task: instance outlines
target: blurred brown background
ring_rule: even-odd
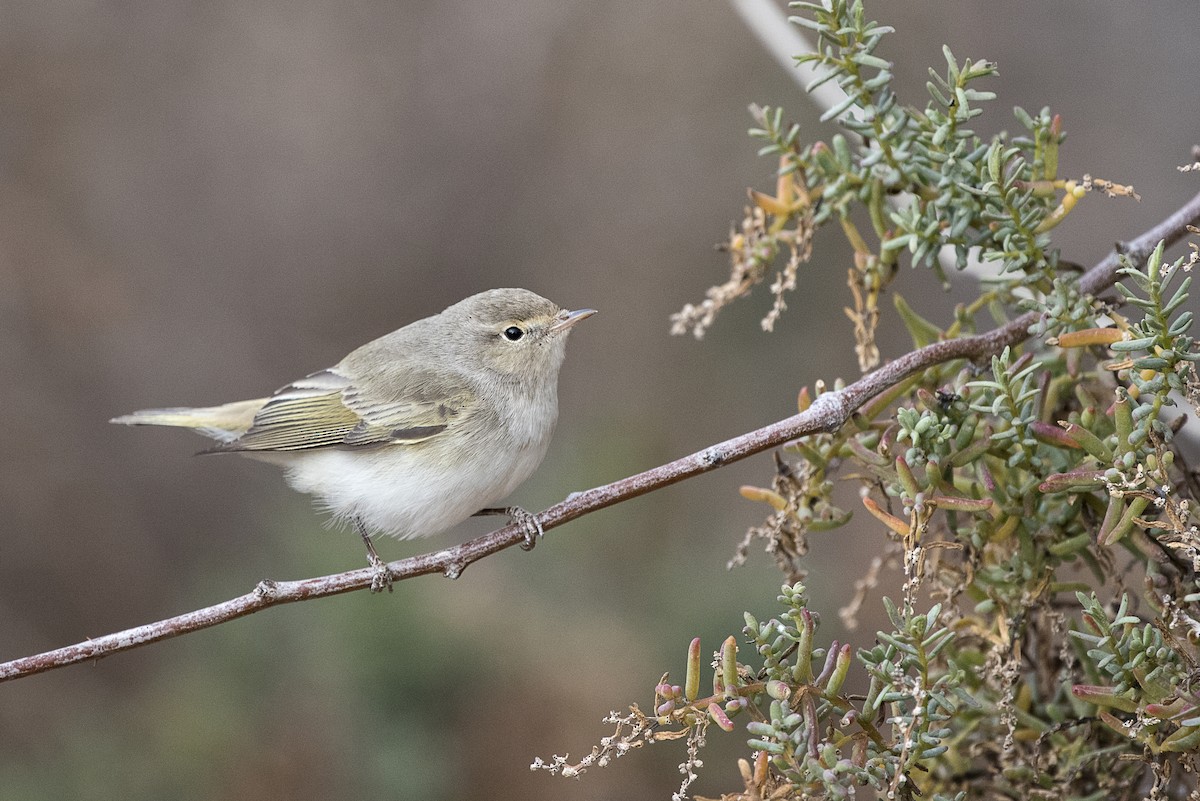
[[[118,429],[105,420],[136,408],[250,398],[335,361],[361,343],[486,287],[525,286],[564,304],[602,310],[574,333],[561,387],[561,427],[542,471],[513,497],[530,510],[791,414],[800,385],[855,374],[842,290],[846,253],[828,230],[777,333],[764,335],[756,323],[770,303],[765,291],[725,312],[704,342],[667,336],[667,315],[725,276],[725,260],[711,248],[740,214],[746,184],[770,187],[773,163],[755,158],[747,103],[785,104],[811,138],[831,133],[725,3],[467,2],[62,3],[0,2],[0,655],[10,659],[193,609],[250,590],[260,578],[296,578],[362,566],[361,545],[352,533],[331,530],[271,467],[231,458],[191,458],[202,441],[182,432]],[[509,551],[471,567],[458,582],[428,578],[401,583],[393,596],[355,595],[278,609],[175,641],[0,687],[0,799],[669,798],[683,749],[663,744],[572,783],[525,769],[534,756],[584,752],[607,731],[601,716],[634,701],[646,704],[662,670],[680,672],[691,635],[712,645],[741,626],[742,609],[769,615],[780,578],[761,552],[732,574],[724,568],[738,538],[764,511],[736,496],[740,483],[769,481],[769,459],[763,456],[559,528],[532,554]],[[1014,129],[1010,107],[1050,105],[1066,122],[1063,174],[1091,173],[1136,186],[1143,202],[1088,199],[1060,231],[1067,258],[1088,264],[1193,193],[1197,179],[1176,173],[1198,136],[1195,2],[872,4],[871,15],[899,28],[885,46],[907,102],[925,105],[926,65],[943,69],[940,47],[999,62],[998,98],[978,130]],[[846,531],[814,538],[810,587],[834,637],[838,609],[882,535],[861,516]],[[714,737],[702,794],[734,788],[740,737]],[[901,291],[935,318],[954,302],[923,272]],[[385,542],[385,558],[414,554],[430,544]],[[478,520],[433,543],[437,547],[488,529]],[[888,358],[905,349],[899,336],[884,339]]]

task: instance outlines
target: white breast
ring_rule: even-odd
[[[311,494],[339,520],[360,519],[370,531],[408,539],[436,534],[466,519],[480,509],[497,504],[530,476],[544,458],[555,422],[551,419],[536,427],[528,426],[489,437],[486,443],[475,440],[469,454],[435,457],[430,449],[417,445],[388,445],[370,448],[326,449],[289,453],[282,462],[292,488]]]

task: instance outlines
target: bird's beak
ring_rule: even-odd
[[[578,309],[580,310],[568,311],[565,310],[559,313],[555,322],[550,326],[549,331],[553,333],[565,331],[569,329],[579,322],[597,313],[595,309]]]

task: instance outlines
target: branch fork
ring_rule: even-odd
[[[863,405],[907,377],[941,363],[961,359],[980,361],[1028,338],[1038,315],[1031,311],[988,333],[936,342],[897,358],[841,389],[824,392],[804,412],[703,449],[695,453],[605,485],[574,493],[536,516],[543,530],[553,529],[579,517],[724,466],[804,436],[837,430]],[[261,580],[250,593],[192,612],[0,664],[0,681],[8,681],[103,657],[220,624],[275,606],[371,588],[376,568],[366,567],[346,572],[293,581]],[[526,525],[513,523],[457,546],[388,563],[386,567],[394,582],[434,573],[456,579],[471,563],[527,540]],[[1080,278],[1080,291],[1095,296],[1114,284],[1122,253],[1133,263],[1142,263],[1161,240],[1171,246],[1187,233],[1189,224],[1200,222],[1200,194],[1196,195],[1167,218],[1129,243],[1119,246]]]

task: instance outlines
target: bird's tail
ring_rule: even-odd
[[[264,398],[226,404],[220,406],[196,408],[180,407],[142,410],[114,418],[109,422],[126,425],[151,425],[188,428],[220,442],[230,442],[249,430],[255,415],[268,400]]]

